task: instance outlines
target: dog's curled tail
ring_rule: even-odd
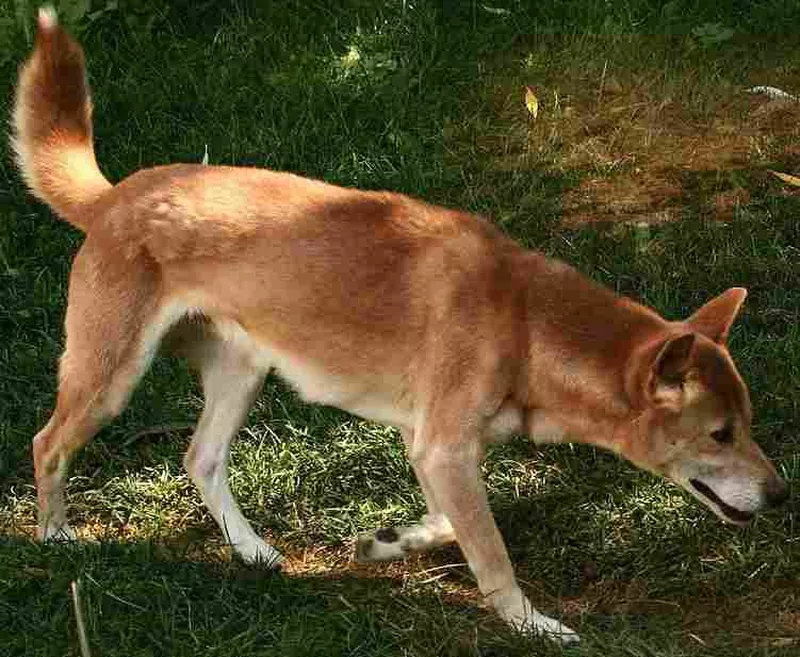
[[[65,220],[84,231],[88,230],[91,216],[86,207],[112,186],[98,168],[94,153],[91,118],[92,110],[83,51],[58,23],[55,11],[50,6],[39,10],[34,52],[20,70],[12,121],[12,141],[19,167],[26,182],[33,194],[48,204]]]

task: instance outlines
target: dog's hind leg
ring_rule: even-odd
[[[426,500],[427,512],[418,524],[407,526],[382,528],[360,535],[356,544],[356,559],[361,562],[397,560],[405,558],[412,552],[427,551],[454,541],[455,537],[450,521],[439,508],[434,496],[433,491],[426,478],[424,473],[415,468],[415,473]],[[401,433],[409,455],[413,453],[414,432],[405,428]]]
[[[96,420],[90,404],[83,400],[81,391],[73,389],[69,384],[62,383],[56,409],[43,429],[38,432],[33,441],[33,449],[36,485],[39,509],[37,536],[40,540],[72,540],[77,537],[67,520],[63,491],[69,464],[76,451],[93,437],[100,427],[100,422]]]
[[[249,363],[246,356],[238,352],[234,344],[216,336],[208,336],[205,341],[197,344],[192,359],[200,368],[206,404],[184,460],[185,466],[192,480],[196,485],[206,506],[221,529],[226,539],[246,563],[265,565],[270,568],[279,567],[284,559],[278,551],[259,537],[241,511],[231,492],[228,479],[228,462],[230,443],[245,420],[248,411],[261,388],[265,372]]]
[[[75,534],[67,521],[63,490],[69,464],[77,451],[95,435],[100,428],[123,410],[135,385],[147,368],[164,333],[183,311],[174,306],[166,307],[160,304],[157,274],[146,260],[139,258],[109,262],[87,241],[74,261],[70,284],[66,323],[66,347],[60,363],[58,396],[55,410],[46,425],[33,439],[33,452],[39,511],[38,537],[43,540],[74,538]]]

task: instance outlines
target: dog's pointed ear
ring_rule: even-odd
[[[683,381],[691,365],[691,354],[695,341],[695,333],[688,333],[665,340],[653,364],[653,375],[661,381],[667,383],[679,383]]]
[[[732,325],[738,315],[747,294],[747,290],[743,288],[730,288],[725,292],[706,303],[685,321],[685,325],[691,330],[700,333],[720,345],[725,345]]]
[[[651,345],[635,354],[628,366],[626,386],[630,398],[636,407],[654,406],[677,411],[683,406],[685,394],[684,384],[693,364],[693,350],[696,338],[694,333],[687,332],[679,335],[673,335]]]

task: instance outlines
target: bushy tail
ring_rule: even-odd
[[[13,133],[12,140],[18,164],[25,180],[32,193],[48,204],[65,220],[84,231],[89,230],[90,216],[86,206],[112,186],[99,170],[94,154],[91,117],[92,109],[82,48],[59,26],[54,9],[48,7],[39,10],[34,52],[20,70],[12,121]]]

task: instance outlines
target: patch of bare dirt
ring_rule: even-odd
[[[800,174],[800,101],[774,100],[765,95],[749,94],[744,88],[728,90],[727,99],[710,101],[712,108],[699,113],[669,97],[662,98],[644,82],[624,85],[613,79],[597,92],[559,96],[554,90],[538,89],[542,102],[538,118],[526,117],[527,163],[550,160],[561,172],[581,172],[581,183],[563,196],[563,221],[568,227],[597,221],[658,223],[675,219],[688,207],[722,221],[730,220],[738,208],[751,200],[751,187],[764,184],[780,185],[767,175],[766,168],[788,167],[790,173]]]
[[[635,221],[656,224],[678,218],[680,210],[679,201],[682,195],[682,189],[680,183],[666,174],[648,173],[637,176],[623,175],[602,178],[593,176],[584,178],[576,189],[571,190],[563,200],[564,222],[566,226],[575,227],[582,224],[603,221],[631,221],[634,216]],[[598,199],[602,199],[602,204],[598,203]]]
[[[679,618],[686,641],[712,647],[722,641],[733,641],[736,645],[755,647],[774,647],[797,646],[800,651],[800,592],[793,582],[755,582],[749,592],[743,595],[720,597],[713,592],[689,598],[678,596],[657,597],[649,594],[646,581],[634,579],[630,581],[602,580],[589,585],[580,596],[562,601],[564,617],[599,614],[670,615]]]

